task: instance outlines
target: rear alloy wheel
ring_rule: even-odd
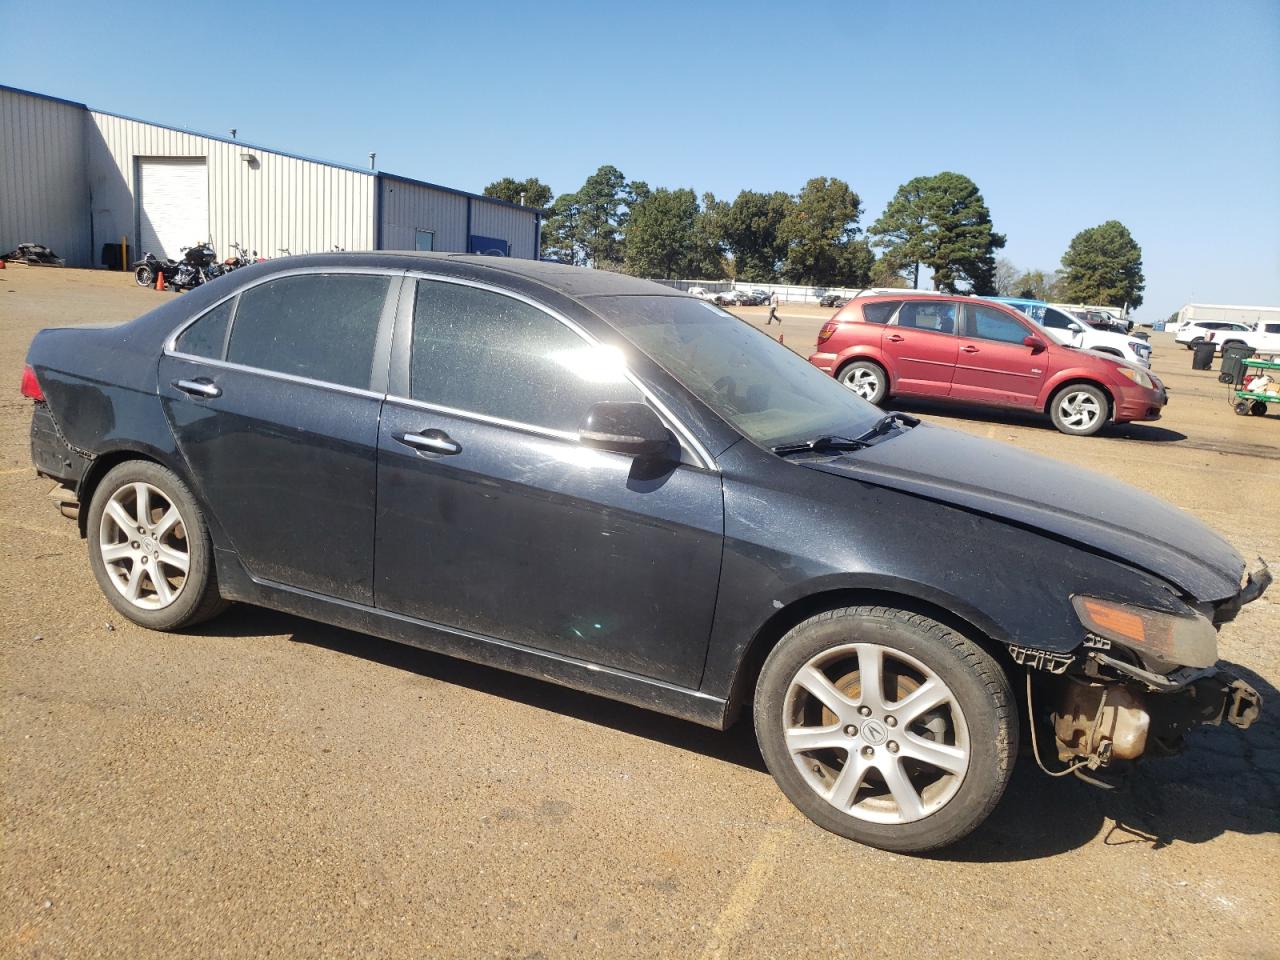
[[[213,617],[227,605],[218,593],[210,540],[193,498],[184,483],[174,473],[150,461],[129,461],[111,469],[96,488],[90,506],[87,530],[91,565],[102,590],[114,607],[131,620],[152,629],[173,630]]]
[[[873,404],[879,404],[886,398],[888,385],[886,376],[883,370],[878,364],[868,361],[855,361],[842,368],[839,377],[839,381],[863,399]]]
[[[1075,384],[1064,388],[1055,395],[1050,404],[1050,412],[1054,426],[1063,433],[1080,436],[1088,436],[1097,433],[1106,422],[1109,406],[1108,399],[1101,389],[1087,384]]]
[[[785,793],[812,820],[832,832],[870,845],[902,852],[928,851],[957,841],[983,822],[1001,796],[1011,773],[1017,736],[1013,696],[1002,670],[980,647],[929,617],[893,608],[862,606],[822,613],[798,625],[773,649],[762,671],[755,700],[755,726],[767,766]]]

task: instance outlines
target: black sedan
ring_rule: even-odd
[[[93,573],[109,601],[128,618],[157,630],[178,630],[214,616],[231,600],[258,604],[577,687],[719,728],[750,712],[766,763],[788,798],[830,831],[891,850],[922,851],[952,843],[982,823],[1003,793],[1025,727],[1037,761],[1047,769],[1104,778],[1109,767],[1149,752],[1169,752],[1195,723],[1250,724],[1260,709],[1255,691],[1217,668],[1217,630],[1270,583],[1264,566],[1251,573],[1226,541],[1184,513],[1122,485],[1005,446],[879,411],[778,343],[715,306],[645,280],[536,262],[464,256],[375,253],[297,257],[244,267],[120,327],[42,330],[31,345],[22,391],[35,401],[31,446],[36,470],[61,484],[64,511],[77,517]]]

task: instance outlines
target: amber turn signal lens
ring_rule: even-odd
[[[1191,610],[1188,615],[1176,615],[1129,604],[1083,596],[1074,596],[1072,602],[1081,623],[1094,634],[1119,643],[1141,654],[1148,654],[1164,665],[1211,667],[1217,660],[1217,631],[1206,617]]]

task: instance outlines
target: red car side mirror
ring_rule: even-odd
[[[1046,349],[1046,343],[1040,338],[1033,335],[1027,335],[1023,341],[1024,345],[1031,348],[1033,352],[1039,352]]]

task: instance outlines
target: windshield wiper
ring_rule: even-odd
[[[891,427],[897,426],[905,428],[913,428],[921,422],[919,418],[900,412],[890,412],[880,417],[877,421],[868,431],[856,438],[855,442],[865,445],[875,438],[888,432]]]
[[[852,449],[861,449],[871,445],[877,438],[887,433],[890,427],[897,426],[908,428],[916,427],[921,421],[916,417],[897,412],[891,412],[880,417],[873,426],[859,437],[853,438],[829,435],[823,435],[811,439],[778,445],[771,448],[774,453],[785,456],[794,453],[827,450]]]
[[[793,453],[815,451],[829,449],[859,449],[868,445],[863,440],[824,435],[812,439],[777,445],[771,448],[774,453],[785,456]]]

